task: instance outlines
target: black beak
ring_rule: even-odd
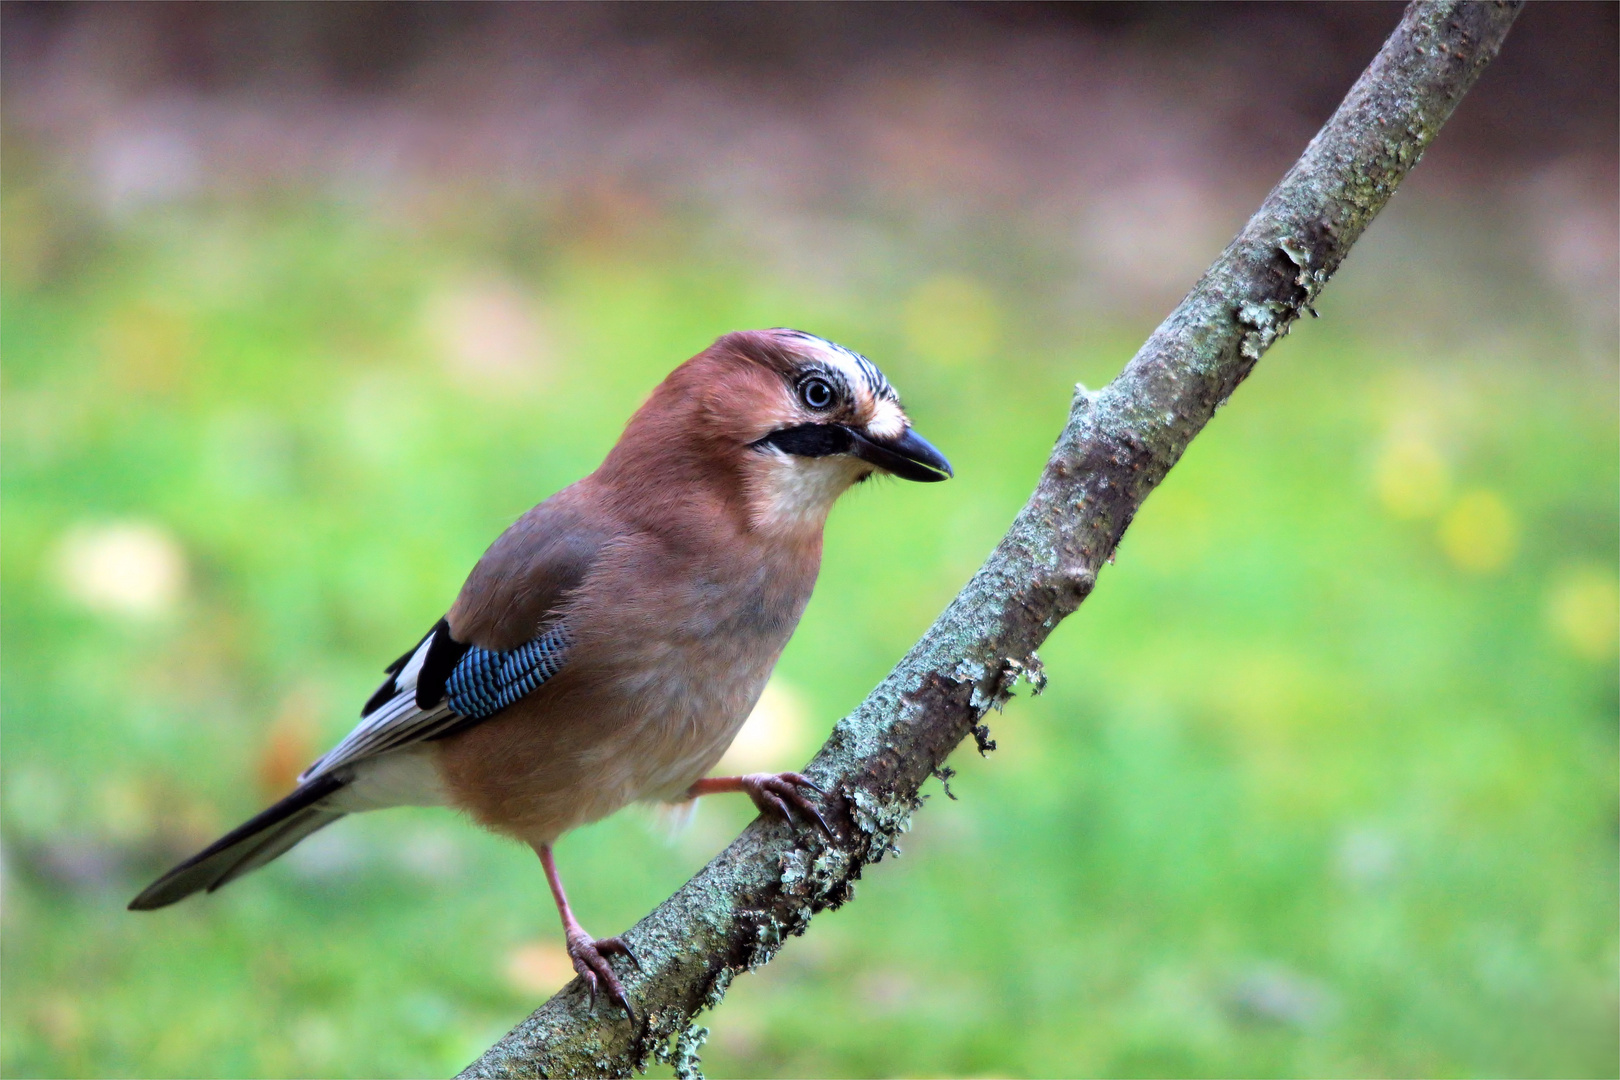
[[[851,445],[847,452],[900,478],[920,482],[936,482],[951,478],[954,474],[949,461],[925,439],[908,427],[899,437],[892,439],[877,439],[849,428]]]

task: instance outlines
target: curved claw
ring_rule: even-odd
[[[599,952],[605,954],[623,955],[629,958],[638,970],[643,970],[643,966],[638,957],[623,938],[618,936],[614,936],[609,938],[599,939],[594,943]]]
[[[776,792],[769,789],[763,789],[760,795],[761,809],[769,811],[784,819],[792,821],[793,815],[789,807]]]
[[[567,949],[576,971],[584,982],[589,993],[590,1007],[594,1010],[598,988],[605,986],[608,996],[623,1008],[633,1022],[640,1022],[621,983],[606,959],[607,955],[622,954],[628,956],[640,969],[640,963],[622,939],[615,937],[595,940],[582,933],[570,933],[567,938]]]
[[[599,981],[595,973],[588,967],[582,967],[576,962],[575,969],[584,981],[588,991],[589,1008],[594,1012]]]
[[[825,791],[801,774],[794,772],[786,772],[777,775],[779,779],[787,781],[797,786],[807,788],[819,796],[825,796]]]
[[[820,812],[798,788],[805,787],[819,795],[825,795],[817,786],[798,773],[787,772],[779,774],[757,774],[742,778],[744,789],[762,813],[771,813],[792,823],[795,810],[816,823],[827,837],[833,837],[832,830]]]

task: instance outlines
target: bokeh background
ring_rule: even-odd
[[[594,467],[635,405],[669,368],[732,327],[799,325],[873,356],[959,471],[950,485],[867,485],[834,512],[820,588],[733,760],[745,768],[795,768],[917,637],[988,552],[1032,486],[1078,380],[1097,387],[1117,371],[1289,165],[1399,17],[1398,5],[640,6],[7,4],[3,10],[3,264],[3,947],[0,1067],[9,1076],[426,1076],[455,1072],[571,975],[534,856],[435,810],[350,819],[218,895],[145,916],[123,906],[148,878],[284,791],[301,766],[349,727],[387,662],[440,615],[484,545],[525,508]],[[952,802],[934,784],[901,858],[873,868],[850,903],[730,990],[702,1055],[711,1076],[1615,1075],[1617,1070],[1617,444],[1616,5],[1539,3],[1321,300],[1321,315],[1278,344],[1146,506],[1091,599],[1043,649],[1051,686],[992,719],[995,753],[958,752]],[[709,800],[683,832],[635,810],[565,838],[558,856],[582,921],[600,935],[627,928],[718,851],[752,815],[744,800]]]

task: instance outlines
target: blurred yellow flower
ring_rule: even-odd
[[[1393,440],[1385,446],[1375,465],[1374,480],[1376,491],[1386,510],[1396,518],[1411,519],[1431,516],[1439,510],[1450,490],[1451,479],[1449,466],[1431,444],[1418,438],[1405,437]]]
[[[926,359],[949,365],[955,365],[983,359],[995,348],[999,340],[1002,321],[1000,306],[984,286],[969,278],[952,275],[941,275],[925,281],[912,294],[904,307],[903,324],[908,346]]]
[[[153,523],[135,521],[76,526],[58,543],[53,564],[58,584],[68,598],[97,613],[149,619],[169,612],[177,604],[186,582],[186,561],[180,546],[167,530]]]
[[[36,1004],[33,1010],[33,1018],[38,1029],[50,1045],[59,1052],[71,1052],[79,1046],[83,1038],[85,1028],[82,1010],[75,999],[62,992],[56,992],[47,996]]]
[[[154,804],[153,793],[146,785],[127,777],[103,776],[97,780],[95,800],[101,831],[109,837],[122,842],[129,842],[146,838],[156,831],[157,808]]]
[[[1559,639],[1580,657],[1595,661],[1614,661],[1620,638],[1620,587],[1613,570],[1593,565],[1566,569],[1552,585],[1547,596],[1546,614],[1548,625]]]
[[[1459,568],[1476,573],[1494,572],[1506,566],[1517,552],[1519,528],[1517,517],[1500,495],[1491,490],[1479,489],[1462,495],[1440,520],[1438,536],[1441,547]]]
[[[186,383],[186,369],[196,350],[195,336],[189,321],[178,312],[149,303],[138,303],[116,310],[101,329],[99,341],[107,372],[113,383],[121,388],[141,392],[170,393]]]

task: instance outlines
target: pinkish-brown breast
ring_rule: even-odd
[[[675,799],[717,762],[750,712],[806,605],[819,567],[820,542],[784,545],[746,536],[668,538],[641,532],[609,541],[563,613],[575,638],[562,671],[533,694],[497,716],[439,744],[439,764],[452,800],[488,827],[537,843],[549,842],[568,829],[598,819],[637,799]]]

